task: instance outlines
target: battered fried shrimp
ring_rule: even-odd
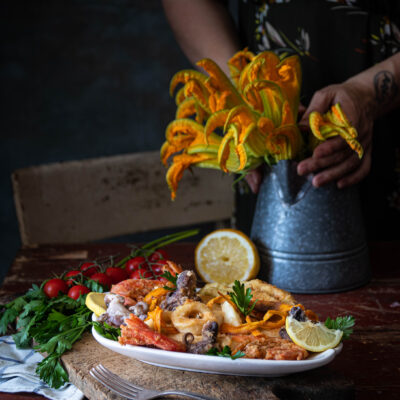
[[[166,310],[173,311],[179,306],[185,303],[189,299],[197,301],[201,300],[196,293],[196,276],[194,272],[189,270],[185,270],[178,275],[176,285],[176,290],[168,294],[166,298],[160,305],[161,308]]]
[[[217,322],[213,321],[208,321],[203,325],[202,332],[202,340],[196,343],[193,343],[194,337],[193,333],[186,333],[184,336],[184,342],[187,348],[187,352],[195,354],[204,354],[208,351],[213,347],[214,347],[217,341],[218,330],[218,326]]]

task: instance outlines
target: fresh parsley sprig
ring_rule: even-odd
[[[48,355],[38,365],[36,371],[40,378],[51,387],[58,388],[68,381],[68,375],[60,362],[60,358],[67,350],[71,349],[73,344],[82,337],[83,333],[90,328],[92,312],[85,306],[85,296],[81,296],[77,301],[65,295],[61,295],[55,298],[49,298],[43,293],[43,283],[40,288],[35,284],[27,293],[4,306],[5,310],[0,319],[0,334],[6,334],[9,325],[14,324],[17,331],[13,338],[18,348],[26,348],[31,346],[33,341],[37,343],[35,350]]]
[[[165,271],[164,273],[160,275],[160,276],[165,278],[172,283],[173,283],[174,286],[172,287],[168,286],[164,286],[163,288],[171,291],[175,291],[176,289],[177,276],[172,275],[170,271]]]
[[[59,355],[55,353],[50,355],[41,361],[37,366],[36,373],[39,373],[40,379],[47,383],[50,387],[55,388],[59,388],[69,381],[68,374],[60,363]]]
[[[83,277],[82,282],[83,285],[90,289],[90,291],[95,292],[103,293],[103,292],[107,291],[108,288],[107,288],[96,281],[92,280],[89,278]]]
[[[216,348],[214,347],[207,351],[206,355],[218,356],[223,357],[228,357],[234,360],[245,356],[245,353],[238,351],[233,355],[232,354],[230,347],[226,345],[221,352]]]
[[[42,288],[34,284],[30,290],[24,295],[19,297],[14,300],[3,306],[4,310],[0,318],[0,335],[4,335],[8,330],[9,325],[14,324],[18,316],[23,318],[27,315],[29,308],[34,306],[36,304],[29,305],[29,303],[38,300],[45,300],[46,296],[43,291]],[[23,326],[22,320],[19,325]]]
[[[70,298],[77,304],[78,303],[72,314],[62,312],[52,309],[46,319],[40,324],[31,329],[30,333],[34,340],[39,344],[33,348],[42,353],[46,353],[49,355],[41,361],[36,368],[36,372],[42,380],[46,382],[50,387],[58,388],[68,382],[68,375],[60,363],[60,358],[66,351],[71,349],[74,343],[81,338],[83,333],[91,326],[91,318],[92,312],[87,309],[85,305]]]
[[[245,289],[245,285],[239,282],[241,281],[235,280],[232,288],[233,292],[228,293],[230,297],[233,302],[242,313],[242,314],[246,316],[250,314],[254,308],[257,301],[251,302],[253,296],[250,288]]]
[[[353,329],[352,329],[355,324],[355,319],[353,316],[349,315],[349,316],[338,317],[334,320],[329,317],[327,318],[324,325],[330,329],[338,329],[343,331],[343,335],[342,339],[348,339],[353,332]]]
[[[94,321],[92,324],[97,333],[106,338],[111,340],[118,341],[118,338],[121,334],[121,329],[110,325],[105,322],[101,323]]]

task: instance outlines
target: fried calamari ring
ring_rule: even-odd
[[[203,303],[195,301],[186,301],[183,305],[179,306],[173,311],[171,315],[171,319],[173,324],[180,332],[191,333],[194,335],[201,335],[203,326],[207,321],[217,321],[217,319],[211,310]]]

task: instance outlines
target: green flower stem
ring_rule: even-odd
[[[194,229],[172,234],[169,234],[155,240],[144,245],[138,250],[141,251],[145,250],[145,255],[148,256],[157,249],[180,240],[193,236],[199,233],[199,229]],[[127,261],[134,256],[130,255],[120,260],[116,265],[116,267],[120,267],[124,266]]]

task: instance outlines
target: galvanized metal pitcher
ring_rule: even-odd
[[[298,176],[295,161],[284,160],[268,169],[259,192],[250,236],[258,248],[262,264],[259,277],[281,288],[297,293],[326,293],[343,291],[358,287],[368,282],[370,278],[370,267],[364,227],[360,206],[357,188],[337,189],[333,183],[319,188],[312,187],[311,176],[305,177]]]

